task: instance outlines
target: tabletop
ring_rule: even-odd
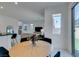
[[[44,41],[38,40],[37,42],[36,40],[36,45],[34,47],[31,41],[27,41],[25,42],[19,43],[13,47],[9,50],[9,55],[12,57],[44,57],[48,56],[50,49],[50,44],[49,43]]]

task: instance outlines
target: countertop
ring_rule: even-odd
[[[0,34],[0,36],[3,36],[12,35],[14,34]]]

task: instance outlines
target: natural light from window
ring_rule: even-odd
[[[53,34],[60,34],[61,30],[61,14],[60,13],[58,14],[54,14],[52,15],[53,25]]]

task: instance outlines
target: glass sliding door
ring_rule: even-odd
[[[72,24],[73,25],[73,28],[72,29],[74,30],[72,31],[73,32],[73,36],[72,39],[73,39],[73,44],[72,43],[73,51],[74,51],[74,54],[76,57],[79,57],[79,3],[76,3],[75,6],[73,7],[73,9],[72,9],[72,14],[73,15],[72,18],[74,19],[72,21],[74,22]],[[73,47],[74,46],[74,47]]]

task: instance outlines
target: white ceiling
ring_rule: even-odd
[[[5,8],[1,9],[0,10],[0,14],[6,16],[11,17],[16,19],[25,21],[28,20],[44,20],[44,9],[50,7],[54,6],[67,4],[67,2],[20,2],[16,5],[12,2],[0,2],[0,6],[3,6]]]

